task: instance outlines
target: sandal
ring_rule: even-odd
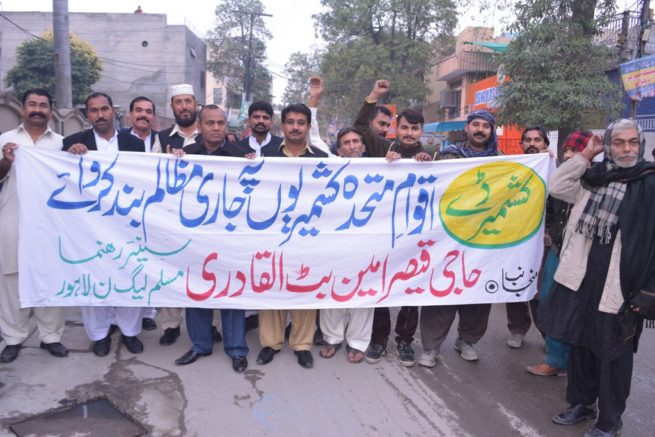
[[[363,351],[347,346],[347,351],[348,361],[353,364],[361,363],[364,359],[365,356]]]
[[[319,352],[319,354],[322,358],[329,359],[333,357],[341,347],[343,345],[340,343],[338,344],[328,344],[322,348]]]

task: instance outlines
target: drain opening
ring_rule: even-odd
[[[15,424],[10,425],[10,429],[18,436],[32,437],[57,435],[62,437],[86,435],[96,437],[137,437],[147,435],[147,429],[135,423],[123,414],[106,399],[97,399],[76,405],[72,408],[55,413],[43,414]]]

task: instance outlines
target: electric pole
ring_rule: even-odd
[[[56,95],[55,97],[58,109],[72,109],[72,103],[71,65],[70,56],[69,22],[68,11],[68,0],[53,0],[53,23],[54,45],[54,64]]]
[[[267,17],[273,17],[273,15],[264,13],[242,11],[238,9],[235,13],[250,15],[249,37],[248,42],[248,55],[246,61],[244,80],[244,100],[250,102],[252,93],[252,87],[254,82],[253,71],[253,57],[252,48],[253,30],[254,20],[256,16]]]

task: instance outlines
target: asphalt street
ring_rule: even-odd
[[[343,348],[332,360],[321,359],[314,347],[315,367],[309,370],[299,367],[292,352],[286,348],[267,366],[259,366],[254,362],[259,349],[256,330],[248,334],[250,368],[243,374],[233,373],[230,361],[218,344],[213,354],[185,367],[174,366],[173,361],[189,349],[190,343],[184,332],[176,344],[168,347],[158,346],[161,330],[143,332],[144,352],[139,355],[129,354],[115,333],[110,355],[101,359],[93,355],[75,309],[67,310],[68,325],[63,341],[72,350],[68,358],[54,358],[38,347],[39,341],[36,332],[31,335],[16,361],[0,366],[0,435],[14,435],[11,426],[36,416],[60,411],[91,399],[107,399],[132,421],[145,427],[147,435],[162,436],[459,436],[581,436],[593,423],[587,422],[570,427],[555,425],[550,418],[566,406],[565,397],[566,377],[533,377],[524,368],[543,359],[543,342],[538,332],[532,328],[522,349],[510,350],[505,344],[507,333],[504,306],[496,305],[492,311],[489,330],[478,346],[481,360],[473,363],[463,361],[453,349],[456,332],[451,332],[443,347],[437,366],[432,369],[403,367],[398,361],[392,339],[387,356],[378,364],[348,364]],[[623,436],[650,436],[655,428],[652,400],[655,393],[655,329],[646,329],[635,361],[632,392],[624,418]],[[50,423],[46,420],[33,428],[34,435],[76,435],[73,426]],[[106,419],[91,436],[129,436],[127,430]],[[415,341],[417,356],[421,350],[420,342]]]

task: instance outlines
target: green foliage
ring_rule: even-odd
[[[249,41],[251,24],[252,22],[252,61],[253,75],[252,96],[253,100],[271,101],[272,76],[264,66],[266,55],[266,42],[272,36],[265,26],[265,19],[255,15],[251,22],[251,15],[246,12],[264,13],[264,8],[260,0],[224,0],[216,7],[215,14],[216,15],[214,29],[208,33],[207,42],[210,49],[210,59],[208,63],[208,68],[217,80],[224,81],[225,85],[233,92],[240,93],[244,92],[244,83],[249,54]]]
[[[15,66],[9,70],[5,79],[6,86],[11,86],[19,99],[27,89],[37,87],[46,88],[55,99],[54,51],[53,34],[49,32],[44,34],[42,38],[29,40],[20,45],[17,50],[17,61]],[[71,44],[70,48],[73,104],[83,103],[87,95],[92,92],[91,86],[99,80],[102,69],[102,64],[91,45],[71,34]]]
[[[287,84],[282,99],[284,106],[295,103],[306,103],[308,99],[308,79],[313,76],[321,74],[320,67],[321,57],[322,53],[307,54],[299,52],[293,52],[284,68],[284,76],[288,78]]]
[[[424,77],[436,52],[443,48],[437,43],[448,41],[457,22],[455,3],[451,0],[321,0],[326,11],[314,16],[319,31],[328,45],[321,57],[320,74],[325,83],[324,105],[328,108],[333,122],[350,124],[363,99],[367,95],[376,79],[386,79],[391,81],[392,87],[387,99],[401,108],[423,102],[427,92]],[[297,81],[302,78],[291,77]]]
[[[601,22],[611,12],[613,3],[605,0],[525,0],[517,5],[516,21],[511,29],[519,34],[510,44],[507,52],[502,58],[503,69],[511,80],[500,87],[497,101],[500,121],[524,126],[539,125],[552,130],[566,130],[589,127],[582,125],[588,114],[602,114],[606,117],[612,117],[618,113],[621,103],[621,94],[618,86],[609,81],[605,73],[611,53],[607,47],[594,44],[593,39]]]

